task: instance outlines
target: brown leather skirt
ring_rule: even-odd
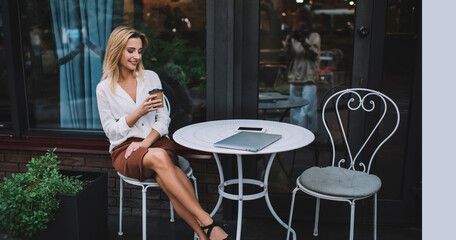
[[[143,167],[142,163],[144,155],[148,152],[149,149],[142,147],[133,152],[126,160],[125,153],[130,143],[135,142],[139,142],[144,139],[138,138],[128,138],[125,142],[114,148],[111,154],[112,162],[113,166],[117,171],[126,176],[139,179],[140,181],[144,181],[148,177],[152,176],[143,176]],[[161,148],[165,150],[175,165],[178,165],[178,160],[176,151],[174,143],[169,138],[165,137],[161,137],[148,148]]]

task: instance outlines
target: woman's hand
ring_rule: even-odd
[[[148,96],[137,110],[139,115],[142,116],[143,116],[152,111],[156,111],[162,104],[162,100],[160,99],[153,99],[157,97],[157,94],[153,94],[149,96]]]
[[[162,105],[162,99],[153,99],[157,97],[157,94],[153,94],[149,96],[148,96],[139,107],[128,115],[125,120],[126,120],[127,125],[131,128],[141,117],[152,111],[155,111],[159,109]]]
[[[132,153],[141,147],[149,148],[150,144],[148,144],[143,141],[140,142],[132,142],[127,149],[125,154],[125,158],[128,159],[129,155],[130,157]]]

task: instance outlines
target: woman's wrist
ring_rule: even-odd
[[[146,138],[144,138],[142,142],[148,146],[152,145],[155,141],[160,138],[160,135],[154,128]]]
[[[135,110],[129,114],[126,118],[127,125],[130,127],[131,127],[138,121],[141,116],[139,112],[137,111],[139,110]]]
[[[139,108],[135,110],[131,113],[135,115],[134,116],[138,119],[142,117],[143,115],[140,110],[140,108]]]
[[[148,138],[144,138],[146,139],[143,139],[142,143],[147,147],[151,146],[153,142],[152,141],[152,140]]]

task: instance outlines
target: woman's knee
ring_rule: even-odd
[[[173,164],[167,153],[164,149],[158,148],[149,148],[149,150],[144,157],[143,161],[145,165],[150,167],[155,170],[163,169],[164,168],[168,168],[173,165]]]

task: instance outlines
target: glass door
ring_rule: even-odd
[[[420,146],[421,129],[420,125],[421,97],[420,86],[421,82],[420,69],[420,21],[421,1],[417,0],[400,1],[394,0],[322,0],[318,1],[306,0],[261,0],[259,34],[258,111],[258,119],[287,122],[305,127],[315,133],[315,141],[310,145],[296,151],[279,153],[272,167],[269,179],[269,191],[272,204],[283,220],[288,218],[291,194],[296,184],[296,179],[304,170],[313,166],[329,166],[332,152],[321,118],[321,109],[326,98],[336,91],[352,87],[359,87],[375,89],[387,94],[398,104],[401,116],[401,121],[398,131],[376,156],[372,172],[382,179],[382,188],[379,194],[379,207],[384,209],[379,217],[379,222],[416,224],[420,213],[419,207],[421,199],[421,178],[420,169],[421,159]],[[348,113],[341,112],[343,122],[350,130],[348,134],[349,142],[357,149],[370,127],[368,118],[361,119],[349,118]],[[299,212],[300,217],[311,221],[314,216],[315,199],[305,194],[298,194],[295,212]],[[325,203],[320,216],[328,220],[346,221],[343,207],[338,203]],[[357,205],[358,221],[371,222],[372,200],[365,200]],[[262,179],[266,163],[265,159],[257,158],[256,177]],[[252,214],[260,212],[261,204],[252,204],[251,208]],[[389,128],[385,125],[380,127],[379,137]],[[290,103],[287,107],[282,106],[288,99]],[[336,152],[343,158],[346,152]]]

